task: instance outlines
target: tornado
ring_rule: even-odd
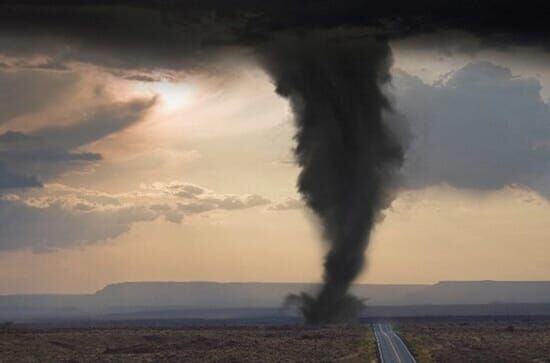
[[[274,40],[260,51],[261,63],[271,77],[279,95],[288,99],[293,113],[297,130],[296,135],[295,157],[301,169],[297,183],[297,187],[307,205],[319,219],[324,239],[328,242],[328,252],[324,260],[323,284],[315,295],[304,293],[288,296],[287,302],[298,304],[306,322],[310,324],[339,323],[357,320],[363,307],[363,302],[348,292],[352,283],[364,267],[366,250],[371,232],[381,212],[391,203],[397,172],[403,160],[404,150],[394,130],[383,117],[393,111],[383,87],[390,81],[391,51],[386,41],[380,39],[330,36],[321,35],[290,36]]]

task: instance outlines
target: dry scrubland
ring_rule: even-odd
[[[312,329],[301,327],[257,327],[211,328],[160,329],[142,328],[27,330],[13,328],[0,333],[0,362],[124,362],[128,361],[149,362],[241,362],[245,361],[264,362],[320,362],[324,361],[367,362],[374,360],[376,356],[376,347],[373,335],[368,327],[335,327]]]
[[[533,318],[516,319],[500,319],[495,320],[483,319],[439,320],[423,321],[419,320],[401,321],[395,324],[397,329],[419,362],[443,362],[447,363],[462,362],[550,362],[550,320]]]

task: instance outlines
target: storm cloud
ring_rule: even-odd
[[[356,29],[352,37],[377,36],[395,39],[423,33],[435,33],[451,29],[466,31],[480,38],[484,47],[500,47],[520,44],[548,47],[549,26],[545,12],[537,10],[546,5],[543,1],[522,2],[509,0],[489,0],[485,1],[467,0],[455,3],[432,0],[410,1],[400,0],[373,2],[357,0],[332,1],[328,0],[298,2],[291,0],[260,2],[247,0],[170,2],[122,1],[101,3],[85,0],[54,6],[29,0],[3,2],[0,14],[0,48],[6,57],[45,58],[40,64],[52,64],[59,68],[74,62],[91,63],[118,70],[199,69],[205,70],[212,67],[217,59],[240,55],[242,49],[261,45],[273,35],[288,32],[301,32],[349,28]],[[435,39],[440,43],[445,39]]]
[[[6,180],[0,184],[0,188],[34,187],[41,184],[39,180],[48,179],[70,169],[101,160],[101,154],[74,150],[122,130],[141,120],[146,112],[155,104],[155,98],[151,99],[139,99],[127,102],[113,103],[98,107],[93,113],[89,114],[69,125],[61,126],[44,127],[29,133],[14,131],[8,131],[0,135],[0,173],[6,174]]]
[[[0,163],[0,189],[15,188],[42,187],[42,184],[36,177],[18,174],[16,174],[7,169],[3,163]]]
[[[73,88],[79,78],[72,72],[48,72],[28,70],[18,70],[12,71],[0,69],[0,111],[0,125],[16,117],[38,111],[59,99]]]
[[[426,84],[418,78],[399,71],[395,72],[394,85],[398,109],[409,118],[414,137],[403,170],[408,186],[415,188],[442,183],[446,183],[458,188],[481,190],[494,190],[515,184],[534,189],[546,197],[550,197],[550,185],[544,182],[550,176],[550,106],[540,97],[541,85],[536,79],[514,75],[508,68],[484,61],[470,63],[432,85]]]

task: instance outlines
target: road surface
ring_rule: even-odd
[[[390,325],[386,323],[376,323],[374,326],[374,331],[380,356],[381,363],[416,363],[416,361],[400,337],[395,333]]]

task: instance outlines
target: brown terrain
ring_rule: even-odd
[[[26,329],[15,327],[4,328],[0,333],[0,362],[125,362],[129,361],[146,362],[296,362],[321,362],[325,361],[358,362],[369,362],[376,359],[376,345],[369,327],[344,327],[310,328],[294,327],[214,327],[170,329],[138,328],[42,329]]]
[[[424,320],[418,319],[395,322],[396,329],[405,340],[410,350],[416,357],[418,362],[443,362],[447,363],[460,362],[550,362],[550,320],[546,318],[533,318],[479,319],[444,319]]]

